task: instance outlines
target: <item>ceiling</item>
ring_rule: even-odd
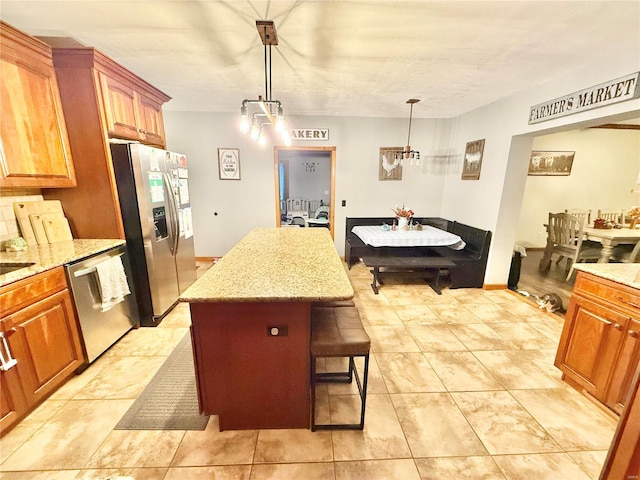
[[[164,109],[238,113],[242,99],[255,99],[264,92],[264,50],[254,22],[261,18],[275,21],[279,44],[273,52],[272,69],[273,98],[281,101],[288,115],[325,115],[379,117],[407,117],[410,109],[404,102],[411,97],[423,100],[412,108],[415,118],[445,118],[462,114],[505,97],[549,81],[572,70],[629,49],[640,51],[640,1],[424,1],[202,0],[133,0],[65,1],[1,0],[0,19],[35,36],[64,37],[98,49],[173,97]]]

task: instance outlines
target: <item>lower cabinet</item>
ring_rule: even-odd
[[[3,341],[0,345],[1,358],[0,373],[1,394],[0,399],[0,428],[3,434],[12,426],[65,382],[82,363],[83,353],[75,314],[63,269],[61,267],[0,288],[0,309],[2,313],[0,320],[0,332]]]
[[[563,379],[575,387],[582,389],[603,403],[615,412],[620,414],[635,371],[640,359],[640,295],[636,289],[579,271],[568,308],[556,358],[554,363],[563,373]]]

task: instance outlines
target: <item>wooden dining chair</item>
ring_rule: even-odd
[[[620,211],[610,210],[605,210],[597,209],[597,218],[605,219],[606,220],[613,221],[617,223],[623,223],[624,219],[624,211],[622,208]]]
[[[564,212],[574,216],[584,218],[585,222],[583,223],[588,226],[591,222],[591,216],[592,210],[590,209],[586,209],[573,208],[569,209],[565,209]]]
[[[601,248],[590,245],[583,246],[583,231],[585,220],[583,217],[575,216],[565,213],[549,213],[547,228],[547,245],[542,259],[540,265],[540,270],[547,270],[550,266],[552,255],[557,254],[566,258],[567,282],[571,278],[574,268],[575,262],[596,261],[600,258]]]

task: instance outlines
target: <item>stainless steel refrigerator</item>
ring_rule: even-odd
[[[196,278],[196,268],[190,199],[189,198],[187,161],[184,155],[135,143],[111,143],[111,150],[119,200],[131,265],[133,281],[137,300],[141,326],[156,326],[175,304],[179,296]]]

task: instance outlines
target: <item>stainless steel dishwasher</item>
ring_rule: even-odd
[[[126,245],[122,245],[77,262],[65,265],[66,272],[79,321],[85,356],[85,367],[96,359],[133,327],[139,325],[139,319],[127,252]],[[131,294],[124,297],[122,301],[106,311],[102,311],[102,301],[99,288],[96,266],[114,256],[121,256],[122,262]]]

